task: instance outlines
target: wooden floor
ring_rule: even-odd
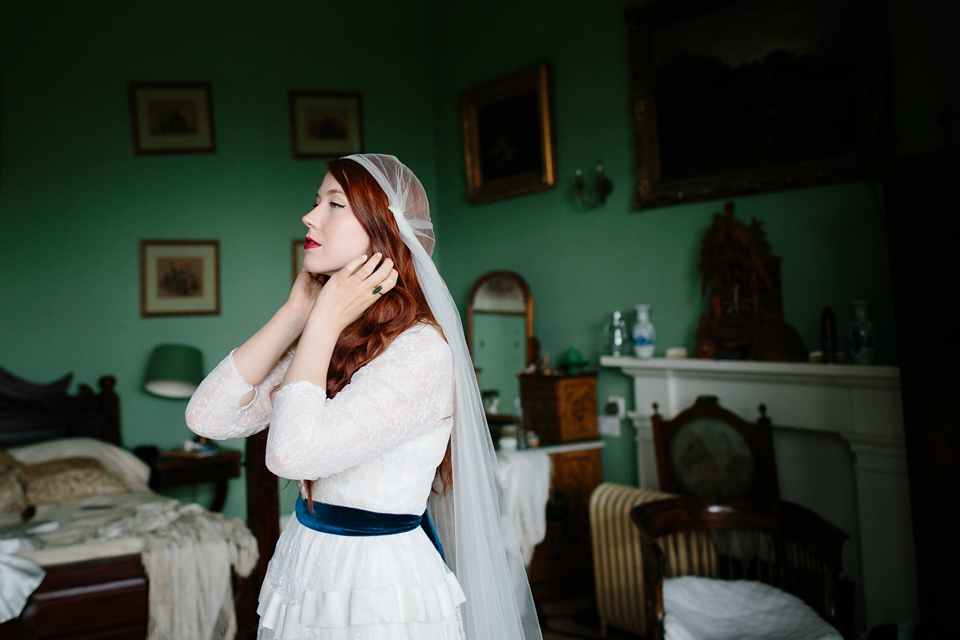
[[[590,639],[601,639],[599,620],[595,605],[589,597],[580,597],[572,599],[555,601],[542,604],[538,608],[543,640]],[[639,636],[631,634],[612,628],[608,628],[606,640],[638,640]]]

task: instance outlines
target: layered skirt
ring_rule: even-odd
[[[459,584],[422,528],[396,534],[377,536],[347,536],[324,533],[305,527],[294,516],[281,534],[261,590],[258,611],[261,618],[258,640],[358,640],[367,638],[381,640],[461,640],[463,636],[458,605],[466,599]]]

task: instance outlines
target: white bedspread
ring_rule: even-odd
[[[237,629],[231,589],[231,566],[241,576],[249,575],[257,561],[257,542],[241,520],[211,513],[196,505],[188,505],[142,490],[124,494],[84,499],[64,505],[43,506],[38,509],[34,523],[58,521],[61,525],[56,530],[32,536],[39,549],[17,551],[20,557],[46,566],[90,556],[85,550],[92,547],[94,557],[139,552],[149,581],[150,640],[220,640],[233,637]],[[0,529],[5,523],[0,518]]]
[[[664,580],[663,592],[665,616],[664,623],[666,640],[843,640],[839,633],[801,600],[770,585],[753,581],[731,581],[685,576]]]
[[[41,567],[31,560],[18,556],[16,552],[32,545],[28,539],[16,538],[0,539],[0,624],[18,616],[24,607],[29,596],[43,580],[45,573]]]

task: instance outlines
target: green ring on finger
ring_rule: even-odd
[[[377,286],[373,291],[372,293],[374,294],[378,294],[382,290],[382,286]]]

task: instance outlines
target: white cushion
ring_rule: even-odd
[[[740,580],[732,581],[686,576],[664,580],[663,592],[665,616],[664,623],[666,640],[842,640],[842,636],[802,600],[779,589],[761,582]]]

